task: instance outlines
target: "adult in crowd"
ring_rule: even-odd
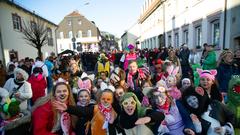
[[[230,80],[232,75],[233,75],[239,74],[237,67],[233,64],[233,57],[234,57],[233,53],[229,50],[224,50],[220,55],[218,61],[217,70],[218,74],[217,74],[216,78],[218,82],[219,89],[222,94],[224,98],[224,101],[227,102],[227,93],[229,81]]]
[[[14,78],[11,78],[7,80],[4,86],[4,88],[8,90],[10,99],[11,98],[16,98],[16,100],[20,101],[20,109],[22,110],[26,110],[28,107],[28,101],[32,96],[32,92],[31,85],[28,81],[27,83],[28,77],[29,77],[27,72],[24,69],[20,68],[16,68],[14,71]]]
[[[6,71],[3,64],[1,60],[0,61],[0,77],[1,75],[0,82],[0,87],[4,87],[3,86],[6,80]]]
[[[142,85],[141,83],[145,80],[147,80],[150,76],[151,75],[147,75],[142,69],[138,68],[137,62],[135,61],[130,61],[129,64],[129,69],[126,74],[126,81],[129,87],[130,87],[130,91],[132,91],[138,98],[141,103],[142,100],[144,95],[143,95],[141,87]]]
[[[38,57],[36,57],[34,65],[32,67],[32,72],[34,68],[38,68],[38,70],[42,70],[43,74],[43,76],[47,78],[49,76],[48,69],[44,62],[43,63],[42,58]]]
[[[124,129],[126,134],[129,135],[153,135],[154,133],[157,134],[158,125],[164,120],[164,114],[153,110],[150,108],[142,107],[141,104],[135,94],[131,92],[126,92],[121,99],[120,103],[123,109],[119,116],[120,118],[120,124],[123,128]]]
[[[124,62],[124,70],[126,71],[128,68],[129,62],[133,60],[136,60],[137,58],[137,54],[135,52],[135,46],[133,44],[129,44],[127,48],[129,49],[129,53],[127,53],[121,57],[120,61],[123,62]]]
[[[94,72],[95,76],[99,78],[100,77],[100,73],[103,72],[107,72],[107,77],[109,77],[110,73],[110,68],[111,64],[108,58],[104,53],[101,53],[98,58],[98,61],[95,65],[95,67]]]
[[[43,98],[36,102],[32,109],[32,116],[33,134],[36,135],[55,135],[59,134],[70,135],[74,135],[73,133],[74,121],[74,117],[69,115],[67,112],[60,112],[54,108],[53,107],[52,105],[53,101],[57,101],[67,105],[67,106],[71,105],[75,105],[75,104],[71,90],[70,86],[62,79],[58,79],[55,86],[54,86],[50,96]]]
[[[214,45],[212,45],[208,44],[207,46],[206,44],[206,51],[207,55],[206,56],[202,61],[202,67],[205,71],[206,70],[216,69],[216,63],[217,65],[216,58],[216,53],[214,49]]]
[[[48,71],[48,77],[45,79],[47,79],[47,83],[48,93],[49,93],[53,86],[53,79],[52,78],[54,66],[54,60],[53,56],[49,56],[45,61],[46,62],[44,62],[47,67]]]
[[[192,70],[190,66],[189,61],[190,50],[188,48],[187,44],[183,44],[179,53],[179,59],[181,64],[182,74],[182,78],[190,78],[188,77],[192,76]]]

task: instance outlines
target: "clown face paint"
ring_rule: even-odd
[[[115,91],[115,96],[118,101],[120,101],[120,98],[124,95],[124,91],[123,88],[119,87],[121,88],[117,88]]]
[[[154,92],[153,95],[153,100],[156,105],[161,106],[165,104],[167,97],[165,93],[163,93],[156,91],[158,92]]]
[[[81,106],[87,106],[90,102],[90,96],[88,92],[84,90],[79,93],[78,100]]]
[[[101,104],[106,108],[110,106],[111,106],[111,105],[113,101],[113,96],[111,92],[103,92],[100,99]]]
[[[56,100],[60,101],[60,102],[64,103],[68,100],[69,94],[69,93],[68,89],[66,85],[59,85],[56,87],[55,96]]]
[[[133,97],[132,97],[125,99],[122,103],[122,105],[124,109],[125,112],[129,115],[133,115],[134,112],[136,108],[136,102]]]
[[[200,86],[204,88],[205,89],[210,89],[213,83],[213,82],[210,78],[206,77],[202,77],[201,79],[200,77]]]
[[[199,107],[199,103],[197,97],[195,96],[189,96],[186,100],[189,106],[195,109],[197,109]]]

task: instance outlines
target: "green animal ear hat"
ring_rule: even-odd
[[[13,116],[17,116],[15,115],[19,114],[20,110],[20,105],[19,107],[20,104],[21,103],[14,98],[10,99],[12,100],[6,101],[6,102],[2,107],[1,111],[7,115],[11,117]]]
[[[140,102],[135,94],[131,92],[128,92],[126,93],[121,97],[120,102],[122,104],[124,100],[129,99],[127,98],[133,97],[133,98],[136,102],[136,107],[138,115],[139,117],[140,115],[140,117],[145,115],[145,112],[147,108],[143,107],[142,107]]]

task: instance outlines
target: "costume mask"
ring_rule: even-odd
[[[113,97],[112,93],[108,92],[103,92],[100,99],[101,104],[106,108],[110,106],[111,106],[111,105],[113,101]]]
[[[57,100],[64,103],[68,100],[69,95],[69,91],[66,85],[59,85],[58,87],[57,85],[55,92],[55,96],[56,100]]]
[[[154,92],[153,95],[153,101],[156,105],[161,106],[165,104],[167,97],[165,93],[162,93],[158,91],[156,92]]]
[[[187,97],[187,99],[186,99],[189,106],[195,109],[197,109],[199,106],[198,98],[196,96],[190,95],[192,96]]]
[[[133,97],[130,97],[126,99],[122,102],[122,105],[124,109],[125,112],[129,115],[133,115],[134,112],[136,108],[136,102]]]

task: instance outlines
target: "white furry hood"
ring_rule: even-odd
[[[17,73],[21,73],[22,74],[25,81],[27,81],[29,76],[28,73],[24,70],[20,68],[16,68],[14,71],[14,76],[16,80],[16,75]]]

